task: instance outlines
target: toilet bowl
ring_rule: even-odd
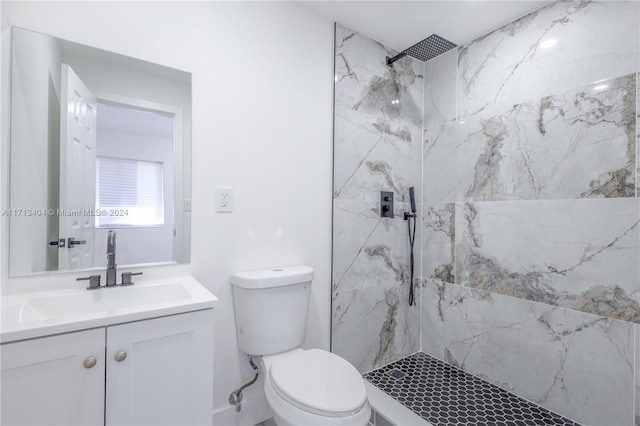
[[[306,337],[308,309],[313,269],[304,265],[283,268],[235,273],[231,275],[236,321],[236,332],[239,348],[249,355],[258,357],[264,380],[264,390],[275,421],[279,426],[290,425],[348,425],[365,426],[370,419],[371,408],[368,402],[364,380],[355,367],[338,355],[319,349],[300,349]]]
[[[275,421],[279,426],[288,425],[366,425],[370,418],[371,408],[368,402],[363,379],[355,368],[342,358],[329,352],[317,349],[304,350],[296,349],[290,352],[262,357],[260,364],[265,378],[264,390]]]

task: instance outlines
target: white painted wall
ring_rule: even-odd
[[[3,2],[1,14],[4,35],[7,25],[15,25],[188,71],[193,73],[193,166],[192,261],[188,269],[221,300],[215,311],[214,402],[217,424],[256,423],[266,416],[261,389],[255,385],[244,392],[248,402],[237,420],[233,409],[226,411],[228,394],[252,375],[245,356],[237,350],[229,275],[234,271],[303,263],[315,268],[307,347],[329,348],[332,152],[333,24],[294,4],[283,2]],[[76,274],[60,274],[51,279],[33,278],[9,279],[3,267],[2,293],[75,285]],[[234,212],[226,214],[215,213],[214,198],[216,185],[234,187]],[[165,276],[183,268],[147,269],[143,278]],[[2,221],[2,260],[7,262],[6,221]]]

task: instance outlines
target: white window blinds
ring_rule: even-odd
[[[163,163],[107,157],[97,157],[96,166],[96,227],[133,226],[164,226],[163,188]]]

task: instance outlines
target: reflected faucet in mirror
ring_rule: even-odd
[[[116,230],[109,230],[107,237],[107,258],[106,281],[106,286],[116,286],[116,276],[117,272],[116,265]]]

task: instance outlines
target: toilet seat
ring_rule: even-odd
[[[343,417],[352,415],[363,409],[367,402],[366,389],[363,378],[353,366],[342,358],[329,352],[317,349],[311,349],[304,351],[299,351],[274,359],[269,369],[269,378],[275,392],[288,403],[310,413],[328,417]]]

